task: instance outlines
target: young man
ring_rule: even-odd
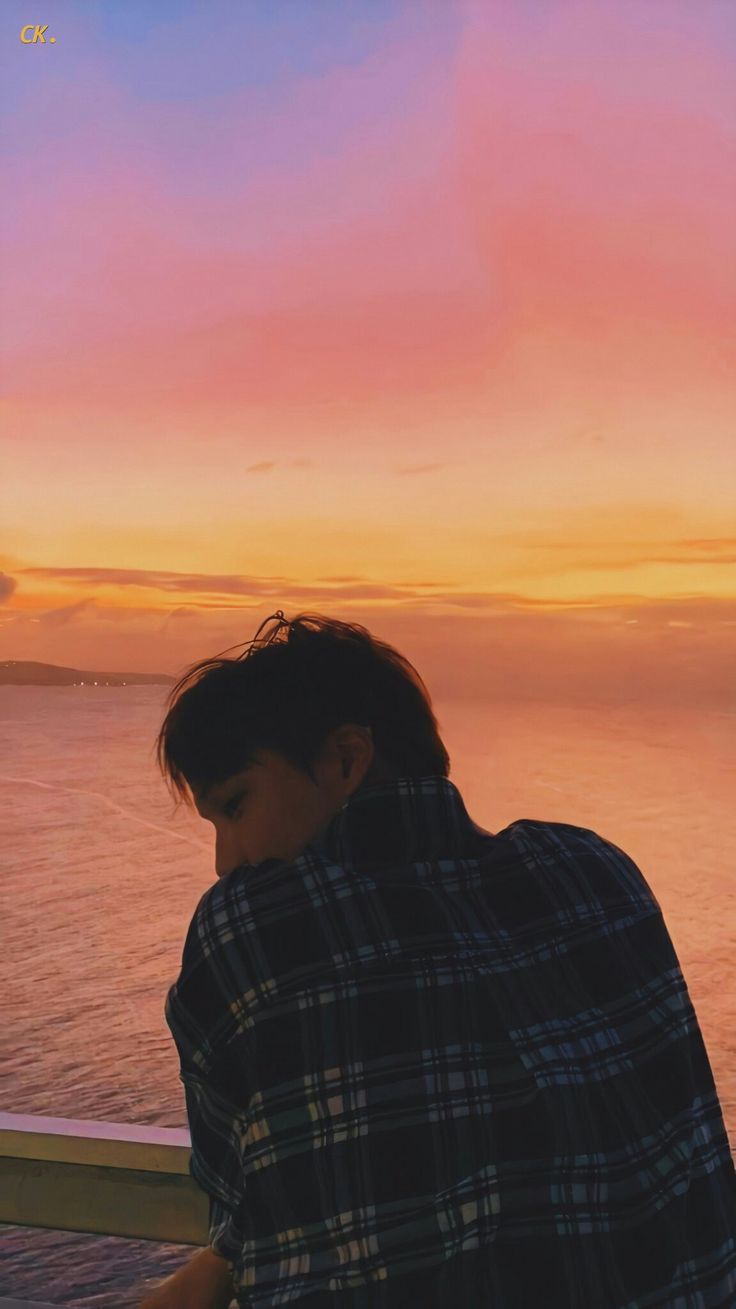
[[[166,1016],[178,1050],[192,1140],[191,1173],[210,1198],[210,1245],[144,1304],[149,1309],[224,1309],[233,1294],[241,1306],[372,1309],[442,1306],[517,1309],[678,1309],[736,1304],[736,1176],[707,1053],[660,907],[638,868],[624,852],[589,829],[520,819],[495,836],[473,823],[453,782],[428,692],[408,661],[362,628],[313,615],[287,622],[280,613],[267,642],[242,658],[197,664],[175,688],[158,744],[168,777],[215,827],[217,882],[199,900],[184,946],[181,973],[167,995]]]

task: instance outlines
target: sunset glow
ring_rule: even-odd
[[[263,3],[95,6],[68,0],[53,11],[54,45],[5,44],[2,98],[9,123],[1,229],[5,370],[0,508],[0,659],[33,659],[85,668],[177,672],[189,661],[250,638],[269,612],[315,610],[363,624],[401,646],[439,693],[581,695],[704,697],[732,705],[736,475],[733,318],[736,297],[733,12],[717,0],[478,3],[323,0],[318,6]],[[27,7],[10,0],[5,25],[28,22]]]

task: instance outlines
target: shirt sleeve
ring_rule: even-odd
[[[164,1013],[178,1052],[191,1142],[189,1173],[209,1198],[209,1242],[214,1252],[231,1261],[240,1256],[243,1246],[244,1185],[241,1144],[241,1128],[246,1105],[236,1101],[232,1087],[225,1087],[220,1071],[233,1029],[233,1013],[215,952],[203,944],[199,906],[186,937],[180,976],[167,992]]]
[[[243,1201],[243,1181],[237,1124],[237,1111],[213,1094],[205,1081],[182,1072],[180,1076],[184,1086],[187,1114],[192,1145],[189,1167],[189,1173],[209,1198],[209,1244],[215,1253],[228,1260],[235,1261],[242,1253],[244,1238],[240,1225]]]

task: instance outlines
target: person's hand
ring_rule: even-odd
[[[168,1278],[164,1283],[149,1295],[139,1304],[138,1309],[179,1309],[182,1302],[178,1291],[171,1289],[172,1278]]]
[[[230,1263],[208,1246],[202,1250],[154,1291],[139,1305],[139,1309],[228,1309],[234,1296]]]

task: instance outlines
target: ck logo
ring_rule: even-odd
[[[48,29],[48,24],[42,25],[27,24],[20,30],[20,39],[23,44],[46,43],[46,38],[44,34]],[[55,43],[56,37],[49,37],[49,43]],[[26,35],[31,32],[33,35]]]

